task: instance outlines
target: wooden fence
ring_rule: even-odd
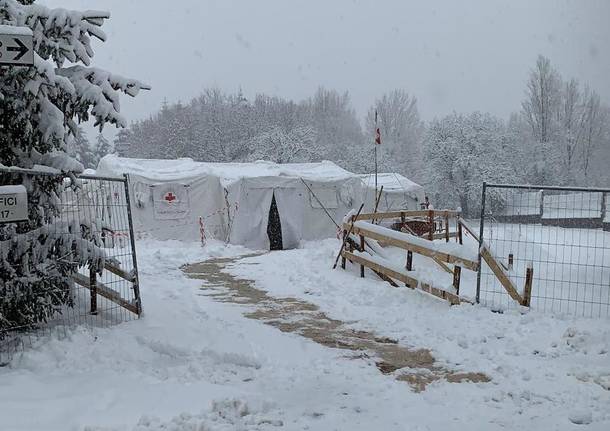
[[[469,235],[478,243],[479,239],[475,232],[460,216],[460,212],[451,210],[424,210],[422,211],[402,211],[366,213],[353,216],[342,225],[344,240],[341,252],[341,266],[345,270],[347,261],[360,266],[360,276],[365,277],[365,268],[369,268],[382,279],[395,286],[400,282],[413,289],[419,289],[453,304],[473,301],[460,295],[460,289],[462,269],[479,272],[481,260],[485,261],[511,297],[521,305],[528,306],[531,296],[533,270],[528,267],[527,280],[521,295],[507,274],[505,266],[496,260],[484,243],[477,252],[463,245],[464,234]],[[413,253],[430,259],[442,271],[452,274],[453,278],[451,290],[444,289],[417,278],[413,262]],[[404,266],[383,257],[382,246],[390,246],[403,249],[406,253]],[[374,223],[389,219],[395,220],[394,227],[401,230],[394,230]],[[410,228],[415,223],[425,223],[426,229],[419,235]]]

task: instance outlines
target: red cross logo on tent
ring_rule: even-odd
[[[167,192],[169,193],[165,194],[164,198],[163,198],[166,202],[171,203],[177,199],[177,197],[171,192]]]

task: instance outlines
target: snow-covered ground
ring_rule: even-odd
[[[610,233],[597,229],[582,229],[566,228],[536,224],[489,223],[485,232],[485,239],[497,259],[507,265],[509,253],[514,255],[514,267],[506,272],[521,291],[525,283],[526,266],[531,265],[534,270],[534,282],[531,307],[538,310],[591,317],[610,317]],[[506,308],[514,305],[488,266],[484,264],[482,273],[481,294],[481,301],[495,308]],[[468,244],[473,241],[468,237]]]
[[[203,249],[197,243],[144,241],[138,244],[144,318],[108,329],[74,329],[67,339],[44,339],[14,360],[10,367],[0,368],[0,431],[69,430],[89,431],[132,430],[318,430],[555,429],[580,429],[585,422],[589,431],[610,429],[610,320],[561,317],[531,312],[522,315],[514,310],[500,315],[483,307],[464,305],[455,307],[407,288],[393,288],[367,272],[367,278],[359,279],[355,266],[346,271],[330,269],[339,245],[337,239],[304,244],[301,249],[270,253],[237,261],[226,269],[233,274],[253,280],[256,287],[274,296],[292,296],[314,303],[329,316],[394,339],[407,346],[431,349],[440,365],[453,370],[484,372],[493,380],[489,383],[432,383],[424,392],[416,393],[404,382],[380,373],[371,360],[347,358],[344,350],[326,348],[296,334],[289,334],[241,315],[248,306],[217,302],[199,289],[201,281],[186,278],[179,268],[182,264],[223,256],[246,254],[247,250],[213,242]]]

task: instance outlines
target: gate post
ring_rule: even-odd
[[[92,265],[89,270],[89,279],[90,301],[90,315],[98,315],[97,304],[97,279],[95,270]]]
[[[482,265],[481,248],[483,247],[484,239],[484,228],[485,210],[486,194],[487,182],[484,181],[482,187],[481,211],[480,216],[480,226],[479,239],[478,262],[477,282],[476,295],[476,303],[480,303],[481,276],[482,269]]]
[[[133,282],[134,295],[136,302],[136,307],[138,312],[138,316],[141,316],[142,312],[142,306],[139,285],[139,275],[137,263],[136,248],[134,233],[131,204],[130,202],[129,179],[129,174],[123,174],[124,182],[126,203],[128,214],[128,220],[132,259],[132,263],[135,276]]]

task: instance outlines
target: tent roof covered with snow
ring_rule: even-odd
[[[144,159],[119,157],[115,155],[107,155],[100,161],[97,171],[97,175],[114,176],[121,176],[125,173],[136,175],[153,180],[168,181],[194,177],[202,175],[213,175],[220,178],[226,184],[237,181],[243,178],[272,177],[285,177],[302,178],[306,180],[345,180],[356,175],[343,169],[334,163],[329,161],[310,163],[297,163],[279,164],[267,161],[259,161],[248,163],[217,163],[197,162],[190,158],[168,159]]]
[[[339,181],[354,177],[355,175],[343,169],[332,162],[328,161],[309,163],[297,163],[279,164],[267,161],[258,161],[250,163],[205,163],[224,184],[232,183],[245,178],[276,177],[284,177],[301,178],[312,181]]]
[[[422,186],[397,173],[378,173],[377,178],[378,187],[384,186],[384,191],[391,192],[411,193],[415,197],[423,196],[424,190]],[[363,175],[359,175],[367,186],[374,187],[375,183],[375,174],[364,174]]]
[[[211,168],[205,164],[196,162],[189,158],[169,159],[144,159],[119,157],[115,155],[107,155],[100,160],[96,173],[102,175],[112,177],[119,177],[125,174],[136,175],[140,177],[155,181],[171,181],[175,180],[195,177],[203,175],[211,175]]]

